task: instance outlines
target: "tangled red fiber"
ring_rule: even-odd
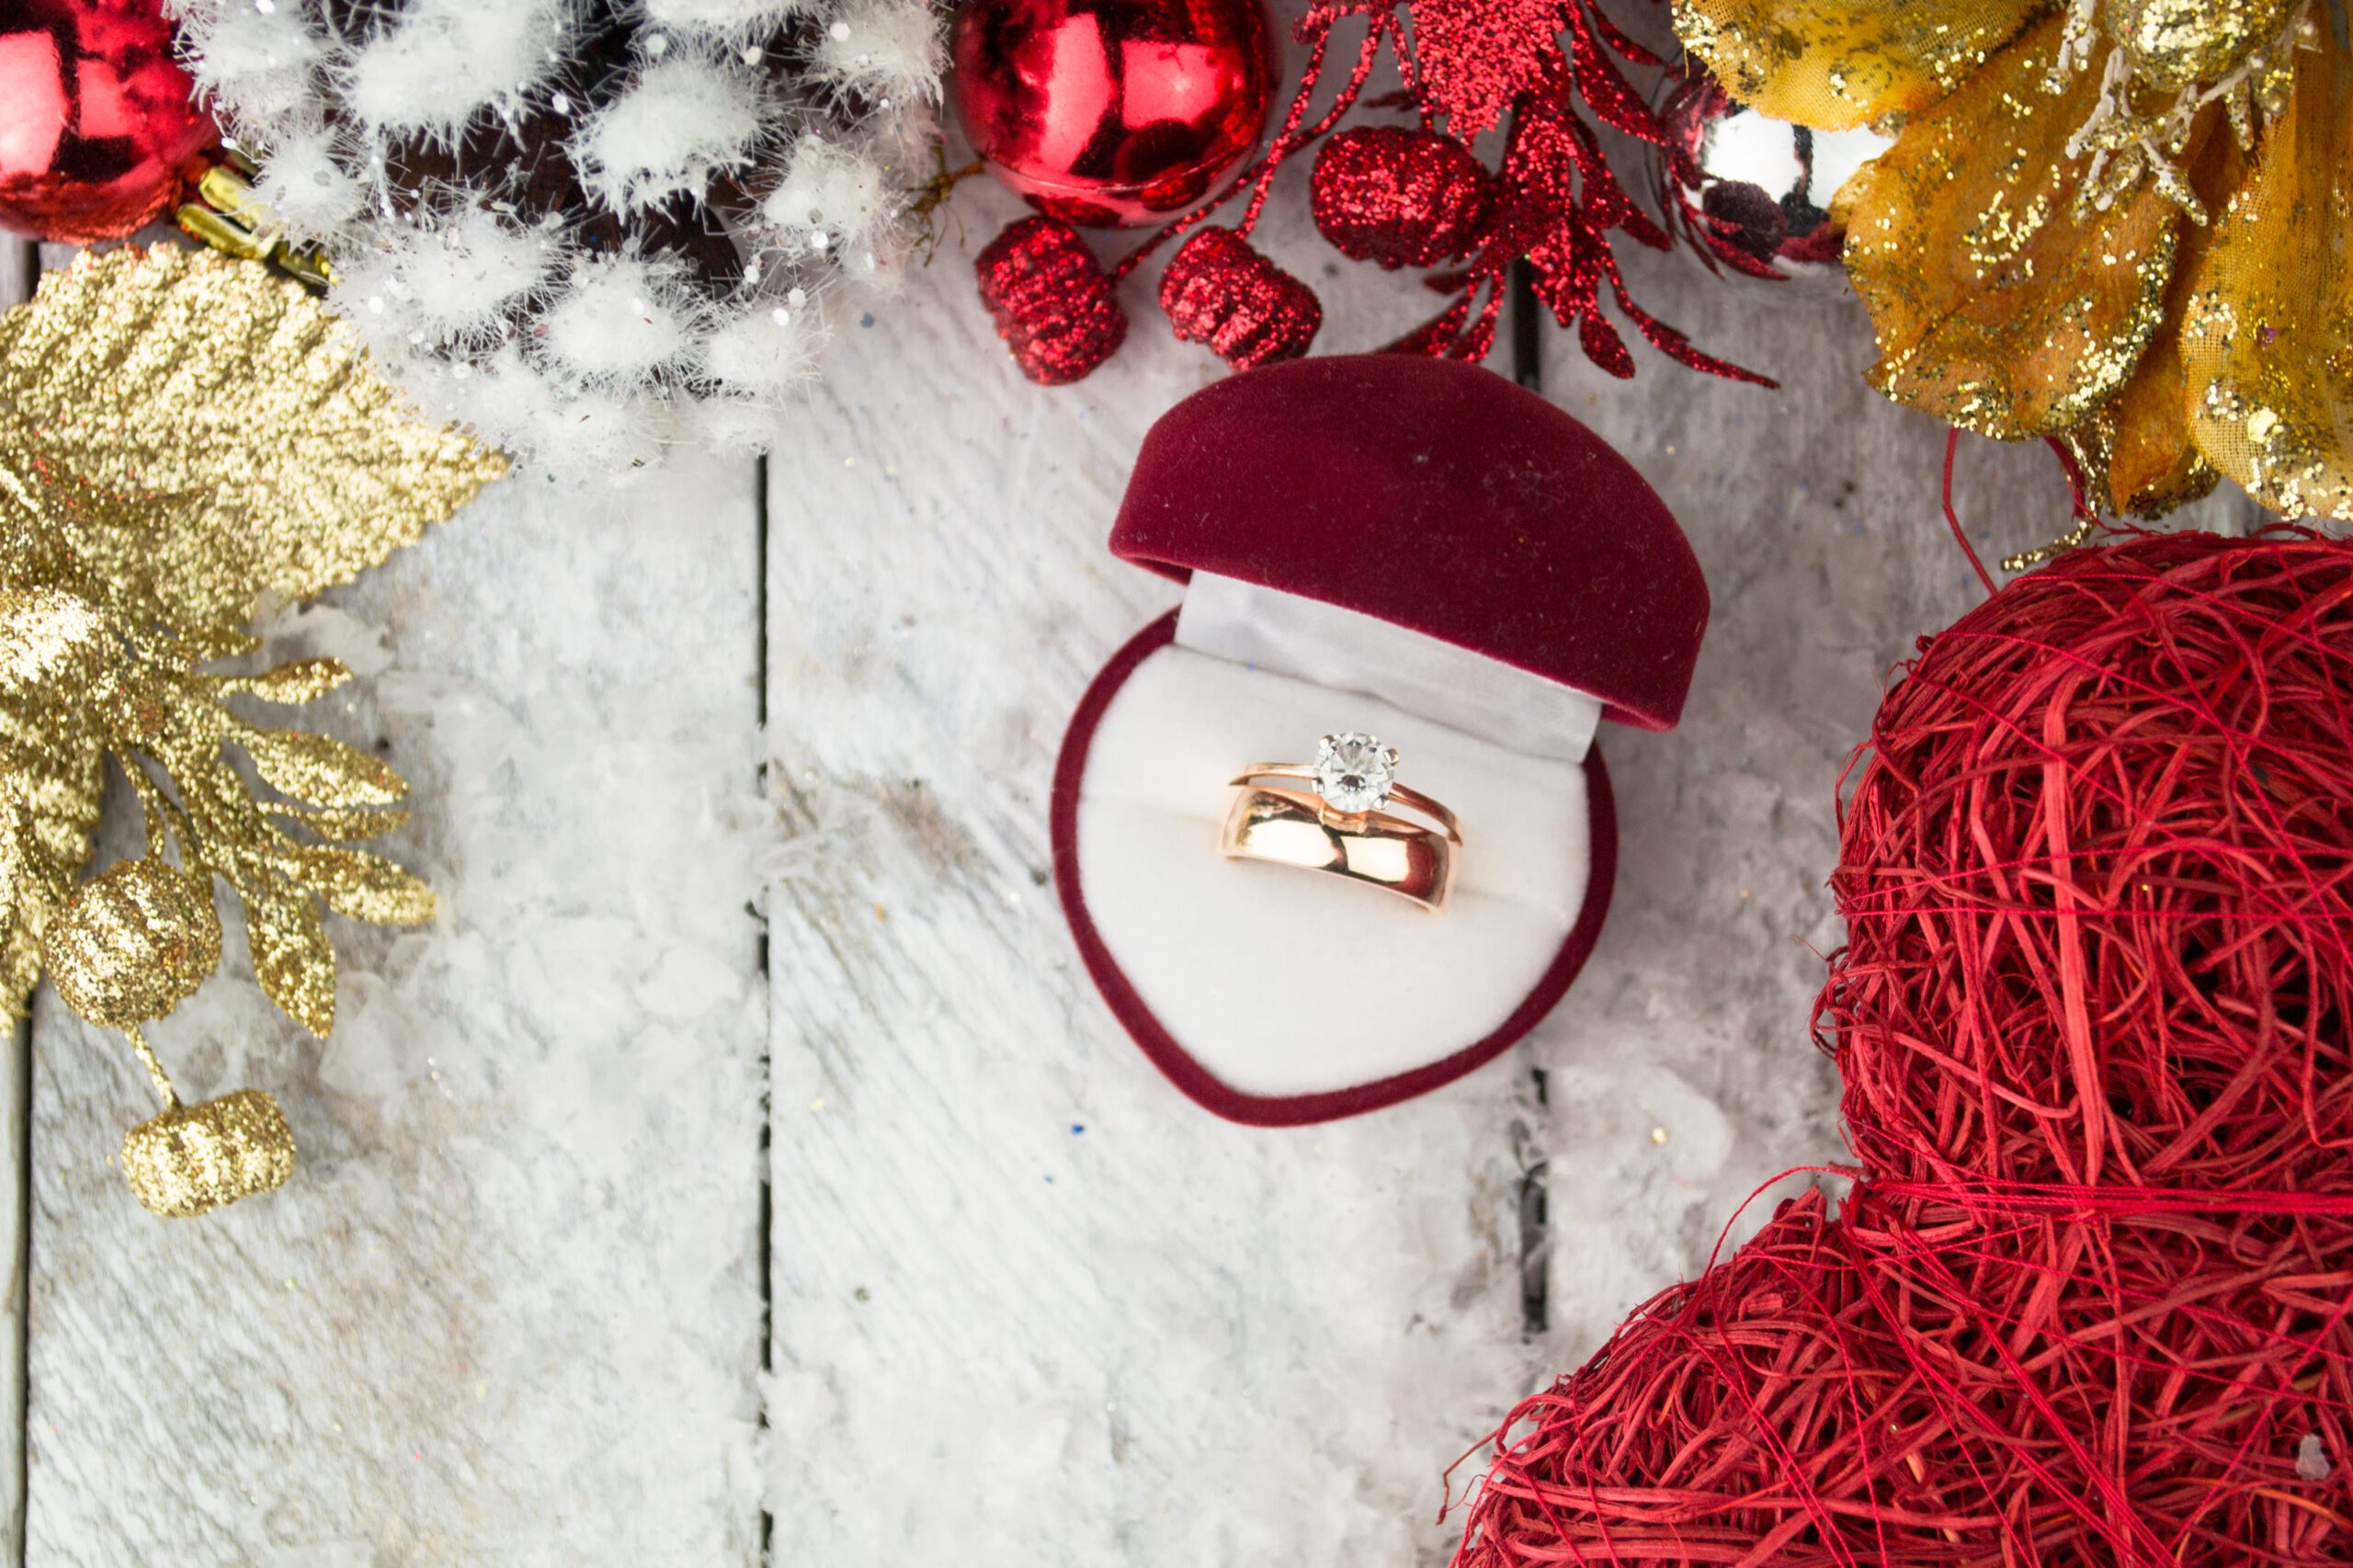
[[[1848,769],[1835,891],[1850,932],[1815,1010],[1816,1039],[1838,1062],[1859,1182],[1835,1214],[1820,1193],[1783,1207],[1756,1241],[1639,1310],[1591,1362],[1511,1413],[1470,1509],[1460,1568],[1574,1564],[2313,1564],[2353,1562],[2353,546],[2284,528],[2253,540],[2156,534],[2076,553],[2012,584],[1922,647]]]

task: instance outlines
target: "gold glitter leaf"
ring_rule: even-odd
[[[335,913],[381,925],[417,925],[431,921],[436,912],[436,898],[425,882],[377,855],[346,847],[308,846],[289,851],[290,867]]]
[[[44,278],[34,303],[0,316],[0,406],[35,428],[47,458],[110,494],[187,499],[186,520],[146,543],[164,568],[153,573],[157,591],[189,620],[244,620],[262,587],[301,598],[351,577],[451,513],[504,470],[504,460],[453,431],[416,421],[376,371],[345,324],[296,285],[259,267],[179,246],[81,256],[68,270]]]
[[[345,810],[322,808],[290,807],[273,811],[270,819],[282,827],[305,828],[324,840],[346,842],[371,839],[397,830],[408,821],[410,813],[404,808],[366,808]]]
[[[248,944],[257,978],[265,993],[292,1020],[321,1039],[331,1034],[335,1013],[335,960],[313,898],[269,888],[247,893]]]
[[[2215,467],[2281,515],[2353,520],[2353,55],[2328,48],[2300,54],[2291,102],[2266,133],[2248,179],[2229,204],[2190,289],[2182,335],[2188,416],[2198,448]]]
[[[316,658],[288,663],[255,676],[223,678],[221,687],[224,692],[242,693],[273,704],[289,705],[307,702],[347,684],[353,672],[340,661],[329,658]]]
[[[1936,105],[2031,20],[2051,9],[2054,0],[1675,0],[1675,26],[1687,49],[1704,62],[1734,97],[1771,117],[1822,130],[1847,129],[1895,113],[1915,113]]]
[[[384,805],[398,801],[406,791],[406,783],[388,763],[331,737],[301,731],[244,728],[233,736],[252,758],[265,781],[288,796],[316,805],[344,808]]]
[[[2215,230],[2211,225],[2186,225],[2179,253],[2165,295],[2164,321],[2128,381],[2077,433],[2097,423],[2101,460],[2094,471],[2102,480],[2105,504],[2113,513],[2154,516],[2210,493],[2220,475],[2197,449],[2188,423],[2180,324]],[[2244,158],[2222,110],[2211,107],[2198,128],[2186,165],[2200,203],[2218,211],[2244,176]]]
[[[2057,96],[2046,87],[2063,24],[2052,17],[2000,53],[1851,180],[1848,274],[1870,312],[1881,354],[1869,379],[1894,400],[1985,435],[2009,439],[2065,431],[2082,420],[2131,376],[2161,321],[2181,216],[2160,193],[2144,187],[2105,210],[2075,214],[2071,199],[2085,165],[2065,155],[2068,138],[2098,95],[2099,71],[2077,72]]]
[[[190,1107],[175,1104],[126,1133],[119,1161],[131,1188],[147,1210],[165,1217],[193,1217],[238,1199],[279,1187],[290,1178],[296,1162],[296,1146],[277,1100],[263,1091],[243,1090]]]

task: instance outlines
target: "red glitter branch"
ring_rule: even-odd
[[[1668,201],[1669,229],[1635,202],[1608,160],[1596,123],[1675,155],[1665,125],[1628,77],[1627,68],[1662,64],[1588,0],[1391,0],[1386,4],[1324,4],[1310,9],[1294,29],[1308,56],[1301,81],[1267,150],[1207,197],[1136,244],[1107,271],[1070,266],[1084,242],[1065,226],[1050,234],[1028,221],[1023,243],[1040,261],[1015,267],[995,246],[982,288],[1017,358],[1035,380],[1063,382],[1085,374],[1116,347],[1120,334],[1103,324],[1104,292],[1171,242],[1190,235],[1171,258],[1160,298],[1179,337],[1209,344],[1237,368],[1306,354],[1322,321],[1313,290],[1250,244],[1278,170],[1298,153],[1323,143],[1313,186],[1316,226],[1344,254],[1387,267],[1439,265],[1424,281],[1448,300],[1434,316],[1388,346],[1391,350],[1476,360],[1492,351],[1513,264],[1528,261],[1539,298],[1597,365],[1621,378],[1636,369],[1622,335],[1601,312],[1602,290],[1647,342],[1677,363],[1717,376],[1770,387],[1773,381],[1702,352],[1633,301],[1617,262],[1616,237],[1664,251],[1684,239],[1710,259],[1741,265],[1716,227]],[[1359,17],[1366,31],[1326,109],[1312,113],[1332,71],[1333,29]],[[1402,97],[1419,127],[1340,130],[1358,107],[1392,107]],[[1394,59],[1404,90],[1366,106],[1363,89],[1385,54]],[[1501,166],[1490,171],[1464,143],[1499,125],[1505,133]],[[1243,213],[1230,228],[1204,227],[1214,212],[1246,193]]]

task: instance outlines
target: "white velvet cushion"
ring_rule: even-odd
[[[1190,638],[1252,649],[1256,665],[1191,644],[1181,617],[1177,642],[1146,655],[1108,705],[1090,743],[1077,801],[1075,846],[1086,913],[1142,1002],[1195,1062],[1233,1089],[1258,1097],[1343,1091],[1439,1061],[1488,1038],[1540,983],[1585,909],[1591,863],[1590,806],[1582,760],[1592,729],[1593,699],[1415,634],[1317,606],[1295,616],[1284,608],[1310,602],[1258,590],[1256,605],[1220,593],[1215,616],[1194,619]],[[1452,807],[1464,832],[1451,899],[1439,912],[1328,875],[1220,858],[1215,846],[1236,768],[1254,761],[1307,761],[1323,733],[1366,730],[1400,750],[1399,779]],[[1501,744],[1365,693],[1393,692],[1425,709],[1457,706],[1531,749]],[[1267,660],[1325,672],[1328,685],[1268,667]],[[1529,703],[1510,699],[1518,682],[1543,687]]]

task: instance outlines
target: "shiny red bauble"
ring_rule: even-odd
[[[1273,77],[1269,27],[1260,0],[967,0],[952,23],[949,93],[967,135],[991,170],[1040,210],[1071,223],[1102,226],[1155,222],[1193,205],[1256,143],[1264,127]]]
[[[121,237],[153,220],[180,196],[191,159],[217,137],[210,119],[193,104],[191,81],[172,59],[173,30],[155,0],[0,0],[0,226],[52,241],[82,243]]]

